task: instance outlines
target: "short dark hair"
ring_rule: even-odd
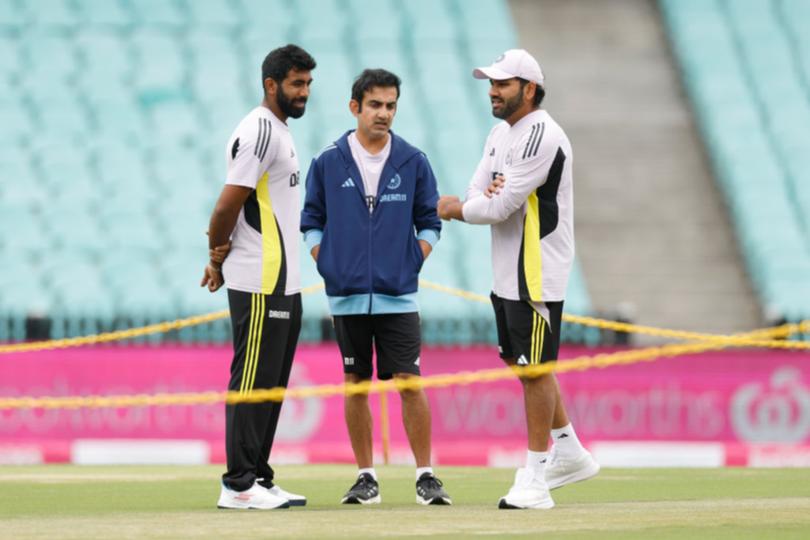
[[[270,78],[280,84],[287,76],[291,69],[302,71],[310,71],[316,68],[316,63],[313,57],[303,49],[293,44],[289,44],[282,47],[272,50],[265,58],[262,64],[262,88],[264,88],[264,80]]]
[[[362,105],[362,100],[365,93],[375,87],[395,87],[397,92],[397,100],[400,95],[400,87],[401,81],[399,77],[393,73],[383,69],[365,69],[355,80],[352,87],[351,99],[356,101]]]
[[[536,89],[533,104],[534,107],[539,107],[545,96],[545,92],[544,88],[540,84],[536,84]],[[531,81],[525,80],[527,79],[518,78],[522,90]]]

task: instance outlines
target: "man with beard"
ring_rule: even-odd
[[[493,126],[485,145],[483,155],[468,189],[464,204],[455,196],[441,196],[437,210],[441,218],[491,225],[494,285],[491,298],[495,314],[500,356],[509,366],[528,366],[556,360],[558,355],[563,302],[574,255],[572,161],[571,145],[563,130],[540,105],[545,94],[543,74],[537,61],[525,50],[508,50],[490,66],[473,70],[474,78],[489,79],[492,115],[505,121]],[[499,502],[499,508],[550,508],[555,506],[549,490],[597,475],[599,466],[579,442],[567,415],[554,373],[521,377],[528,430],[527,466],[518,470],[513,487]],[[548,453],[549,434],[555,443]]]
[[[227,174],[225,184],[210,220],[209,239],[211,260],[206,267],[201,284],[213,292],[225,284],[227,288],[233,334],[234,354],[228,390],[248,396],[253,390],[287,386],[301,324],[301,310],[298,231],[300,222],[299,167],[295,146],[286,122],[288,118],[299,118],[304,114],[316,61],[305,51],[293,44],[270,51],[262,65],[263,101],[239,123],[226,146]],[[268,463],[282,404],[278,402],[226,404],[226,437],[227,471],[223,476],[218,508],[272,509],[306,504],[306,497],[287,492],[274,484],[274,472]]]
[[[378,379],[417,380],[420,375],[420,324],[416,296],[419,270],[439,238],[441,223],[435,212],[438,195],[436,181],[426,155],[390,130],[396,113],[401,81],[395,74],[381,69],[366,69],[353,83],[349,108],[357,120],[357,129],[348,131],[314,158],[308,174],[301,229],[325,284],[347,384],[370,380],[373,374],[372,349],[376,349]],[[451,500],[431,468],[430,434],[431,418],[427,398],[422,388],[401,389],[403,423],[416,463],[416,501],[421,504],[451,505]],[[343,504],[376,504],[382,501],[372,459],[372,421],[367,394],[345,395],[345,417],[358,469],[358,478],[342,499]]]

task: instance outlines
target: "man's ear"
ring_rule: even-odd
[[[359,102],[355,99],[351,99],[349,103],[349,108],[351,113],[356,117],[359,115],[361,106]]]
[[[265,94],[269,96],[275,97],[278,87],[278,85],[274,79],[269,77],[263,80]]]
[[[535,95],[537,91],[537,84],[534,82],[527,82],[524,93],[524,100],[529,101],[527,102],[533,103],[534,101]]]

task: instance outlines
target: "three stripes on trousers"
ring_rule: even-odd
[[[540,362],[544,341],[544,333],[545,319],[539,315],[536,311],[532,309],[532,325],[531,348],[531,353],[530,364],[539,364]]]
[[[240,396],[252,391],[255,382],[256,372],[258,362],[264,318],[265,306],[265,295],[255,293],[251,295],[251,303],[250,320],[246,350],[240,389]]]

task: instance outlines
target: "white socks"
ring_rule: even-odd
[[[374,480],[377,481],[377,475],[375,470],[372,466],[371,468],[362,468],[358,470],[358,477],[365,473],[371,475]]]
[[[432,467],[418,467],[416,470],[416,480],[420,480],[419,479],[423,474],[428,473],[431,475],[434,475]]]
[[[358,477],[365,473],[371,475],[376,482],[378,480],[377,475],[375,470],[372,466],[371,468],[362,468],[358,469]],[[416,469],[416,479],[418,480],[423,474],[428,473],[433,476],[434,474],[432,467],[421,467]]]
[[[551,437],[554,443],[555,453],[560,456],[569,457],[576,457],[586,451],[579,441],[571,423],[569,424],[560,428],[551,430]]]
[[[538,452],[527,450],[526,468],[533,471],[537,475],[543,476],[549,454],[547,451],[543,452]]]

